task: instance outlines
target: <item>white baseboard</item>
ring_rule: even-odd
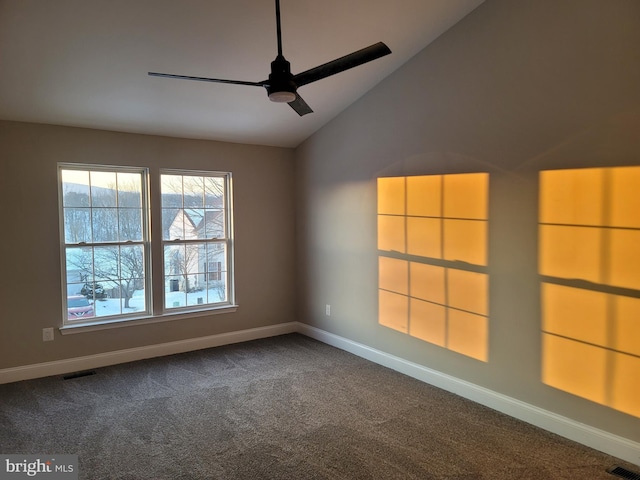
[[[392,355],[311,326],[299,323],[297,332],[356,355],[458,395],[546,430],[631,463],[640,466],[640,443],[635,442],[599,429],[595,428],[482,387]]]
[[[0,370],[0,384],[55,375],[59,375],[133,361],[214,347],[292,333],[298,331],[298,323],[292,322],[202,337],[109,352],[81,357],[3,369]]]

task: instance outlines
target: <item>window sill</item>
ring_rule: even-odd
[[[161,315],[135,318],[121,319],[113,319],[101,321],[95,321],[65,325],[59,328],[60,334],[65,335],[125,327],[134,326],[178,320],[221,314],[232,313],[238,310],[238,305],[231,305],[213,309],[192,311],[170,312],[166,312]]]

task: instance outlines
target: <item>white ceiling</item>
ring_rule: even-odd
[[[295,74],[383,40],[394,53],[370,63],[302,87],[298,92],[315,112],[300,118],[289,106],[270,102],[263,88],[148,77],[148,71],[252,81],[264,80],[277,53],[274,0],[0,0],[0,119],[87,127],[121,131],[291,147],[299,144],[484,1],[475,0],[281,0],[283,52]]]

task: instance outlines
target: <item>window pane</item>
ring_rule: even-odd
[[[95,313],[95,308],[92,301],[81,295],[72,295],[67,297],[66,301],[67,305],[67,321],[86,321],[91,319],[96,316]]]
[[[226,251],[225,244],[221,243],[207,244],[206,255],[206,262],[207,270],[206,281],[207,303],[219,303],[227,301],[227,274]]]
[[[204,177],[205,193],[205,207],[210,208],[223,208],[224,204],[224,196],[225,192],[224,187],[224,179],[219,177]]]
[[[206,303],[206,290],[199,289],[187,295],[187,305],[190,306],[198,305],[202,305]]]
[[[71,247],[66,249],[66,271],[67,283],[76,284],[80,284],[93,281],[93,249],[90,247]],[[79,288],[77,291],[69,292],[74,294],[79,293]]]
[[[63,205],[66,207],[87,207],[90,205],[89,196],[89,172],[85,171],[69,170],[61,170],[62,185]]]
[[[92,171],[90,173],[91,187],[91,201],[93,207],[116,207],[116,193],[117,185],[115,172],[106,172]]]
[[[128,209],[119,208],[119,241],[141,241],[143,233],[142,222],[142,211],[139,209]]]
[[[182,199],[183,195],[182,180],[182,176],[178,175],[169,175],[163,174],[161,177],[161,184],[162,208],[177,207],[179,208],[183,206]]]
[[[204,211],[196,209],[163,209],[163,226],[166,227],[162,237],[166,240],[191,240],[199,238],[198,229],[202,222],[204,217]]]
[[[204,219],[198,230],[198,236],[201,238],[225,238],[225,223],[224,210],[216,209],[209,209],[204,212]]]
[[[184,254],[184,245],[178,244],[173,244],[171,245],[166,245],[164,248],[164,272],[165,276],[174,275],[180,274],[180,260]]]
[[[135,207],[140,208],[142,205],[142,188],[140,176],[138,173],[123,173],[121,172],[117,174],[118,188],[118,205],[120,208],[127,207]]]
[[[66,208],[65,206],[64,211],[65,243],[91,242],[91,210],[88,208]]]
[[[117,285],[120,277],[119,274],[119,246],[114,246],[94,247],[94,273],[96,280],[101,282],[106,281],[110,281]]]
[[[189,208],[184,210],[185,214],[184,224],[185,226],[183,238],[187,239],[191,239],[202,238],[198,231],[199,229],[203,228],[205,211],[202,209],[193,209]]]
[[[203,177],[197,176],[184,176],[183,179],[184,199],[183,200],[185,208],[189,207],[193,208],[204,207],[204,182]]]
[[[182,210],[174,208],[167,208],[162,210],[163,239],[164,240],[174,240],[180,238],[180,233],[183,229],[182,218],[179,214]]]
[[[123,281],[108,290],[108,297],[103,299],[96,299],[96,316],[108,316],[124,314],[132,314],[145,311],[145,291],[143,282],[140,283],[140,288],[134,289],[129,281]]]
[[[165,307],[166,309],[183,307],[186,306],[186,293],[184,289],[185,280],[183,276],[177,275],[165,276]]]
[[[115,208],[92,208],[92,219],[93,243],[104,242],[114,242],[118,240],[118,210]]]
[[[82,289],[85,283],[93,281],[92,265],[93,261],[91,248],[86,247],[76,248],[66,248],[66,275],[67,285],[66,290],[67,296],[73,296],[82,295]]]
[[[143,247],[142,245],[137,245],[133,246],[120,247],[120,266],[121,280],[120,285],[122,296],[126,301],[135,296],[138,291],[144,289],[145,269]]]
[[[164,252],[165,264],[165,275],[181,275],[191,277],[198,273],[198,251],[200,247],[194,244],[178,244],[165,246]],[[195,278],[190,278],[188,282],[192,286],[184,285],[189,289],[193,287],[195,283]]]
[[[146,297],[145,293],[144,282],[140,278],[136,284],[136,288],[132,292],[131,298],[125,298],[122,303],[123,303],[123,313],[130,313],[143,312],[146,310],[145,301]]]

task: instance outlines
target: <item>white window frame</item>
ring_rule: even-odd
[[[150,213],[149,204],[149,173],[147,168],[105,165],[58,163],[58,170],[60,251],[61,261],[62,289],[62,308],[63,328],[119,322],[149,317],[152,311],[151,270]],[[67,242],[65,227],[65,212],[62,170],[69,170],[93,172],[126,173],[140,174],[141,178],[141,240],[111,241],[96,241],[92,238],[90,242],[81,241],[75,242]],[[67,300],[69,294],[67,282],[67,249],[75,247],[96,249],[102,247],[129,247],[138,245],[143,249],[143,262],[144,308],[135,312],[129,312],[104,316],[96,316],[88,318],[69,319]],[[94,298],[94,310],[99,307],[99,302]],[[89,208],[93,215],[94,206],[90,204]],[[92,279],[91,283],[97,283],[101,281]]]
[[[174,314],[184,312],[208,311],[224,309],[235,306],[234,258],[232,174],[227,172],[178,169],[160,169],[159,178],[162,184],[162,175],[171,175],[187,177],[210,177],[222,179],[224,192],[221,206],[224,212],[223,230],[224,237],[189,239],[165,239],[164,234],[161,241],[162,261],[162,277],[163,293],[162,297],[163,313],[168,314]],[[203,244],[217,244],[224,245],[226,270],[220,271],[219,274],[224,282],[226,296],[224,300],[219,302],[187,304],[176,306],[169,306],[166,296],[171,289],[168,285],[169,280],[165,277],[175,276],[170,273],[170,267],[165,264],[165,248],[177,245],[194,246]],[[198,275],[209,281],[208,263],[204,264],[196,261],[195,264],[198,269]],[[163,208],[159,215],[165,214]],[[158,195],[162,196],[163,192],[161,190]],[[164,218],[160,221],[164,226]]]
[[[59,162],[58,170],[59,219],[62,297],[62,324],[59,329],[62,334],[68,334],[175,320],[209,315],[235,312],[238,307],[235,300],[232,174],[228,172],[170,169],[151,170],[145,167],[70,163]],[[138,243],[143,246],[144,268],[144,309],[135,312],[106,316],[98,316],[81,320],[68,320],[67,298],[68,294],[67,280],[67,247],[90,247],[103,246],[103,242],[90,243],[85,242],[66,243],[64,200],[62,170],[138,173],[142,175],[142,220],[143,238],[141,242],[108,242],[109,246],[120,245],[130,246]],[[166,308],[165,296],[164,245],[171,242],[163,240],[162,229],[154,230],[154,235],[158,235],[152,239],[151,217],[162,221],[161,174],[194,176],[192,175],[224,177],[224,203],[225,237],[213,239],[225,245],[226,279],[226,298],[224,302],[190,305],[183,308]],[[160,288],[161,292],[151,290],[153,285]],[[152,264],[158,267],[152,272]],[[225,272],[219,272],[224,278]],[[203,270],[208,270],[208,264]],[[208,277],[206,271],[203,276]]]

